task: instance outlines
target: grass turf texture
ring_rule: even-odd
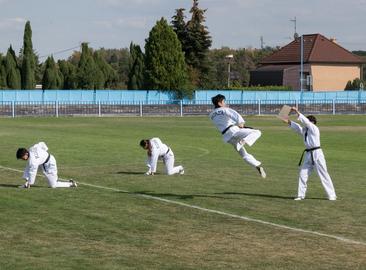
[[[329,238],[241,220],[142,197],[138,194],[144,194],[279,224],[338,236],[366,243],[366,188],[365,175],[366,116],[318,116],[322,145],[338,197],[336,202],[327,201],[319,180],[315,173],[309,180],[307,199],[299,202],[292,201],[297,189],[298,168],[297,163],[304,146],[300,137],[274,117],[246,117],[248,125],[262,129],[262,137],[248,151],[262,161],[268,175],[267,179],[261,179],[256,171],[243,162],[230,145],[223,143],[220,135],[206,117],[168,118],[34,118],[0,119],[0,165],[20,170],[24,170],[25,162],[14,159],[17,147],[27,147],[39,141],[45,141],[57,159],[60,178],[73,178],[81,182],[111,188],[107,190],[81,184],[78,189],[49,189],[43,176],[37,178],[36,186],[27,191],[15,188],[22,183],[21,173],[0,168],[0,269],[366,269],[366,245],[353,244]],[[138,146],[140,139],[157,136],[173,148],[177,163],[185,166],[186,175],[165,176],[161,161],[158,166],[158,174],[152,177],[145,176],[145,152]]]

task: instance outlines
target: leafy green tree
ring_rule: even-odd
[[[129,68],[130,68],[128,76],[128,89],[132,90],[139,89],[143,89],[144,85],[144,55],[139,45],[136,45],[131,42],[130,47],[130,55]]]
[[[160,90],[160,91],[169,92],[173,94],[175,98],[181,98],[185,96],[189,96],[192,94],[192,90],[188,86],[188,80],[187,72],[181,45],[175,33],[164,18],[161,18],[151,30],[145,45],[145,81],[147,89]]]
[[[128,48],[116,49],[103,49],[103,48],[99,50],[103,52],[103,55],[108,64],[112,65],[111,66],[115,71],[117,76],[115,84],[113,86],[114,89],[127,89],[127,87],[129,68],[130,54]]]
[[[55,63],[53,56],[51,56],[47,58],[45,65],[45,70],[43,75],[42,84],[42,88],[45,89],[59,89],[63,86],[62,77],[62,76]]]
[[[94,60],[92,50],[88,48],[87,43],[82,43],[82,51],[78,67],[78,87],[82,89],[102,89],[104,85],[105,80],[102,72],[97,65]]]
[[[21,89],[21,75],[20,70],[17,63],[17,58],[14,51],[11,46],[10,46],[7,52],[4,64],[5,68],[6,76],[6,82],[7,88],[12,89]]]
[[[267,47],[263,49],[243,48],[237,49],[232,49],[228,47],[223,47],[219,49],[211,49],[208,54],[208,58],[211,65],[210,71],[206,74],[207,79],[204,89],[228,89],[228,66],[230,63],[230,89],[234,88],[235,89],[243,88],[248,86],[250,81],[250,71],[258,67],[260,61],[265,57],[277,49],[278,48],[273,48]],[[228,59],[227,55],[233,55],[233,58]]]
[[[104,85],[102,85],[102,88],[106,88],[109,89],[113,88],[116,83],[117,79],[117,75],[115,70],[113,69],[111,65],[110,66],[102,55],[103,51],[95,51],[94,54],[94,59],[96,64],[102,73],[103,77],[99,80],[104,80]]]
[[[365,86],[365,82],[362,80],[358,78],[356,78],[352,81],[348,81],[346,85],[345,90],[357,90],[361,89],[361,84],[362,84],[364,88]]]
[[[77,70],[76,66],[69,62],[65,60],[60,60],[58,61],[59,71],[60,69],[63,85],[60,87],[63,89],[76,89],[78,85],[77,78]]]
[[[100,53],[107,63],[112,67],[115,72],[116,77],[112,84],[107,86],[108,88],[115,89],[127,89],[127,85],[129,69],[129,49],[125,48],[119,49],[109,49],[101,48],[95,51]],[[81,53],[78,51],[74,51],[71,56],[66,61],[70,63],[77,67],[80,61]]]
[[[27,21],[25,27],[23,40],[23,44],[22,53],[23,53],[22,60],[21,79],[22,77],[22,89],[34,89],[36,84],[35,80],[36,62],[36,57],[33,50],[32,39],[32,32],[31,28],[30,23],[31,22]]]

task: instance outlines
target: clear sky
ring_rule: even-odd
[[[148,33],[158,20],[163,16],[170,22],[176,8],[185,8],[187,19],[190,17],[189,10],[192,5],[192,0],[36,0],[0,0],[0,53],[5,53],[11,43],[17,54],[22,46],[25,21],[30,20],[33,33],[33,47],[41,57],[54,53],[56,59],[66,59],[72,52],[56,53],[77,46],[82,42],[90,42],[90,47],[97,49],[101,47],[108,48],[123,48],[128,47],[131,41],[144,47],[144,40],[148,37]],[[213,48],[219,48],[223,46],[234,48],[244,48],[249,47],[260,48],[260,37],[263,36],[264,45],[271,46],[282,46],[290,42],[294,32],[294,23],[290,20],[296,17],[297,23],[297,33],[302,34],[320,33],[329,38],[334,37],[340,45],[349,50],[366,50],[366,0],[199,0],[199,7],[206,10],[206,24],[213,40]]]

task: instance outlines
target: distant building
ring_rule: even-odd
[[[319,34],[303,35],[303,89],[310,91],[323,91],[344,90],[348,81],[352,81],[357,78],[362,78],[362,65],[364,61],[358,56],[353,54],[336,43],[336,39],[329,39]],[[277,85],[289,86],[294,90],[300,90],[301,58],[301,38],[299,37],[273,54],[263,59],[260,63],[260,67],[250,73],[250,85],[256,86]]]

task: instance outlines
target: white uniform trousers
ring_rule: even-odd
[[[304,160],[302,165],[300,169],[299,179],[298,192],[298,197],[305,198],[307,187],[307,181],[314,168],[320,178],[322,186],[327,194],[328,199],[336,198],[335,190],[330,176],[327,170],[326,162],[324,156],[322,149],[318,149],[316,154],[313,152],[314,161],[313,165],[312,152],[306,152]]]
[[[64,182],[58,181],[58,177],[57,164],[55,159],[53,155],[50,155],[49,161],[46,163],[39,166],[43,168],[42,169],[43,173],[47,179],[49,187],[53,188],[64,187],[69,187],[73,184],[69,182]],[[28,171],[26,168],[23,178],[27,179],[31,179],[30,178],[27,172]],[[34,177],[34,181],[29,183],[32,185],[36,182]]]
[[[260,161],[256,160],[254,156],[248,153],[246,150],[240,143],[242,140],[245,141],[245,145],[247,145],[252,146],[261,135],[261,131],[254,129],[244,128],[242,128],[235,132],[232,137],[228,142],[228,143],[232,144],[234,148],[239,154],[243,159],[246,162],[250,165],[254,167],[258,167],[262,163]]]
[[[182,166],[178,166],[174,167],[175,158],[174,155],[173,151],[170,149],[169,148],[169,152],[163,156],[163,161],[165,165],[166,171],[167,174],[170,175],[176,174],[180,172],[183,168]]]

